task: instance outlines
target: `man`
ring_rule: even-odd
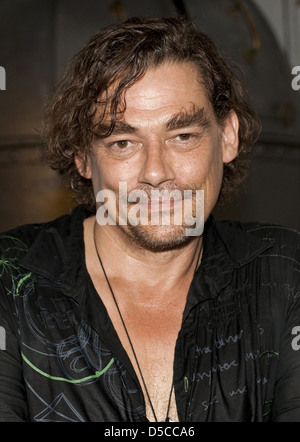
[[[44,128],[48,162],[68,179],[81,205],[70,215],[45,224],[20,227],[1,236],[1,297],[0,324],[6,331],[6,350],[0,353],[0,420],[5,421],[229,421],[300,420],[300,355],[298,351],[297,331],[300,324],[299,281],[299,234],[280,227],[215,221],[211,213],[218,200],[238,187],[244,175],[244,155],[250,151],[259,133],[259,124],[241,85],[209,39],[183,18],[135,20],[101,30],[73,60],[47,109]]]

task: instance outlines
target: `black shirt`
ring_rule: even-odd
[[[277,226],[216,221],[211,216],[205,224],[203,258],[191,284],[175,351],[174,370],[174,384],[179,420],[185,422],[216,421],[300,421],[300,283],[300,261],[299,232]],[[45,224],[22,226],[0,236],[0,328],[2,339],[0,354],[0,421],[74,421],[137,422],[146,420],[144,398],[136,375],[115,331],[105,308],[91,281],[85,265],[83,234],[83,219],[91,215],[79,207],[71,214]]]

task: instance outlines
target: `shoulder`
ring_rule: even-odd
[[[12,229],[8,231],[0,233],[0,255],[1,259],[0,263],[4,264],[3,260],[12,259],[19,259],[27,253],[33,245],[39,236],[50,229],[56,229],[58,222],[66,218],[65,216],[51,222],[36,224],[31,224],[19,226]]]
[[[250,238],[257,238],[272,243],[274,250],[282,250],[286,249],[299,252],[300,246],[300,232],[295,229],[286,226],[268,223],[250,222],[244,222],[227,220],[223,221],[215,221],[224,228],[232,231],[232,236],[242,234],[246,234]]]
[[[81,208],[77,208],[69,215],[64,215],[52,221],[46,223],[22,225],[6,232],[0,233],[0,282],[5,291],[16,295],[19,288],[28,287],[29,281],[32,287],[33,274],[38,274],[48,276],[60,272],[61,268],[72,237],[80,234],[82,227],[82,222],[87,213]]]
[[[273,281],[273,285],[281,288],[281,292],[288,291],[288,297],[290,300],[295,299],[300,287],[300,233],[296,230],[286,226],[261,223],[246,223],[243,226],[248,235],[258,237],[270,243],[270,247],[263,251],[258,258],[260,262],[261,276],[265,282],[268,280]],[[294,295],[290,296],[292,292]]]
[[[265,253],[280,258],[289,258],[295,262],[293,263],[300,265],[300,232],[294,229],[284,226],[272,224],[252,223],[246,223],[243,227],[248,234],[268,240],[272,243],[272,247]]]
[[[281,323],[286,313],[293,310],[299,314],[300,310],[300,235],[298,231],[289,227],[272,224],[262,223],[251,223],[229,222],[230,227],[234,233],[231,237],[231,244],[235,244],[236,253],[239,257],[239,261],[240,265],[237,271],[251,286],[257,295],[254,299],[260,302],[260,311],[265,312],[267,316],[272,311],[272,316],[275,322]],[[244,261],[242,255],[246,256]],[[250,248],[254,245],[254,249]]]
[[[33,246],[37,239],[41,236],[45,237],[45,235],[50,234],[50,237],[53,233],[65,240],[74,230],[77,226],[82,224],[83,220],[90,214],[80,206],[75,208],[71,214],[66,214],[48,222],[23,225],[19,226],[5,232],[0,232],[0,252],[6,251],[9,254],[19,254],[26,253]]]
[[[222,221],[216,220],[215,225],[218,233],[230,254],[234,257],[234,261],[243,265],[249,262],[257,261],[266,263],[269,263],[269,267],[281,272],[290,271],[295,269],[299,277],[300,269],[300,234],[297,230],[284,226],[273,224],[249,222],[245,223],[237,221]]]

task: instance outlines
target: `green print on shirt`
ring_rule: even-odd
[[[21,355],[24,361],[34,370],[43,376],[55,381],[61,381],[70,383],[75,384],[81,383],[94,379],[98,378],[104,374],[110,367],[113,363],[114,362],[114,358],[112,358],[109,362],[106,367],[100,371],[96,371],[94,375],[91,375],[77,380],[73,380],[66,378],[53,376],[43,371],[38,368],[31,362],[27,359],[25,355],[21,352]]]
[[[2,278],[5,274],[9,276],[11,280],[11,287],[5,287],[6,292],[8,295],[19,296],[26,296],[32,292],[34,283],[33,284],[32,274],[31,272],[27,273],[22,273],[22,270],[18,264],[18,255],[21,251],[21,253],[27,252],[27,247],[19,239],[6,235],[0,235],[0,239],[8,239],[12,241],[12,245],[6,249],[2,250],[0,258],[0,278]],[[11,253],[13,249],[15,258],[7,258],[6,255]],[[17,272],[17,276],[13,273]]]

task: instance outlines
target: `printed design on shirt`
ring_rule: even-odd
[[[77,313],[78,306],[74,300],[65,297],[60,291],[61,287],[59,281],[51,281],[40,275],[36,275],[20,266],[20,260],[28,250],[25,244],[17,238],[5,234],[0,236],[2,243],[0,250],[0,274],[6,294],[13,297],[15,309],[15,315],[19,317],[21,326],[19,330],[22,350],[21,357],[29,377],[26,381],[28,395],[33,394],[39,398],[39,404],[32,418],[37,421],[85,421],[77,404],[76,389],[82,389],[96,388],[104,389],[113,402],[121,409],[128,411],[128,401],[138,404],[130,409],[130,415],[133,419],[144,415],[144,408],[140,401],[135,401],[134,396],[140,396],[140,392],[128,375],[126,369],[115,357],[102,341],[96,331],[86,323],[80,320],[81,315]],[[49,391],[49,382],[53,383]]]
[[[270,399],[272,400],[265,400],[263,404],[263,417],[264,417],[268,416],[271,412],[274,398]],[[274,350],[267,350],[259,354],[259,358],[269,358],[274,357],[279,358],[279,352],[278,352]]]
[[[2,279],[4,275],[8,276],[11,281],[10,287],[5,287],[6,292],[8,295],[19,296],[26,296],[30,295],[33,291],[34,285],[34,281],[31,272],[27,272],[22,268],[18,265],[19,257],[20,253],[27,252],[27,248],[22,241],[17,238],[7,235],[0,235],[0,239],[6,240],[10,240],[11,243],[10,246],[0,251],[0,279]]]
[[[36,344],[28,349],[25,342],[21,352],[21,356],[25,364],[41,376],[55,382],[62,382],[77,385],[87,385],[98,381],[101,376],[108,373],[115,360],[111,352],[102,346],[99,340],[97,333],[83,321],[79,324],[74,325],[76,331],[74,334],[74,327],[66,327],[63,334],[59,327],[51,329],[54,333],[48,334],[46,339],[44,329],[38,319],[39,315],[34,318],[28,307],[28,303],[23,298],[24,317],[25,317],[28,329],[34,336],[36,340]],[[44,363],[47,369],[40,365]],[[51,366],[51,372],[48,371]]]
[[[52,382],[57,385],[55,389],[57,402],[47,395],[42,399],[45,415],[40,407],[40,419],[52,419],[51,414],[47,410],[54,406],[62,409],[72,403],[72,393],[68,399],[58,394],[65,393],[66,384],[73,388],[87,388],[91,385],[100,382],[99,388],[104,388],[109,396],[121,408],[127,411],[127,400],[124,396],[124,387],[129,397],[139,395],[139,390],[132,387],[131,382],[127,385],[127,372],[106,346],[102,343],[96,331],[83,321],[79,323],[80,314],[77,314],[78,305],[71,298],[67,298],[61,294],[59,284],[24,270],[19,264],[19,260],[27,251],[26,247],[20,240],[2,234],[3,244],[9,244],[0,251],[0,275],[5,283],[5,290],[7,295],[12,295],[15,301],[15,313],[24,325],[19,332],[21,337],[22,351],[21,357],[25,366],[34,373],[35,381],[30,381],[40,395],[44,396],[43,392],[43,385],[48,382]],[[143,407],[139,406],[131,410],[132,416],[139,416],[143,414]],[[76,402],[70,407],[76,411]],[[51,367],[49,371],[49,360]],[[40,384],[40,388],[35,386]]]
[[[74,384],[77,384],[89,381],[93,379],[97,379],[105,373],[110,367],[114,361],[114,358],[111,359],[104,369],[100,371],[96,371],[94,375],[90,375],[79,379],[70,379],[62,377],[50,375],[50,374],[45,372],[41,370],[37,367],[25,356],[23,352],[21,352],[22,359],[34,370],[41,375],[50,379],[54,381],[59,381],[66,382]]]
[[[38,414],[34,417],[34,421],[39,422],[80,422],[84,421],[79,413],[68,399],[64,393],[60,393],[49,405]]]
[[[84,422],[85,420],[67,397],[65,393],[60,393],[49,403],[42,398],[38,392],[36,392],[30,383],[25,379],[26,384],[31,391],[36,397],[45,407],[32,418],[36,422]]]
[[[111,399],[122,409],[127,410],[127,402],[122,389],[126,389],[128,396],[139,394],[138,390],[127,385],[126,379],[127,373],[125,369],[104,344],[95,330],[83,321],[79,324],[76,320],[76,311],[74,305],[72,321],[63,320],[61,316],[54,319],[53,314],[58,315],[59,309],[66,314],[72,307],[67,303],[75,301],[63,299],[47,296],[42,300],[37,297],[34,304],[39,307],[34,316],[26,299],[22,297],[22,301],[27,327],[35,337],[36,343],[32,340],[30,348],[24,343],[21,354],[24,364],[33,371],[34,385],[42,386],[52,381],[55,385],[57,393],[72,391],[72,388],[88,388],[92,383],[96,389],[99,382],[99,389],[104,388]],[[52,401],[44,411],[40,411],[39,419],[49,419],[52,414],[49,411],[53,403],[61,408],[66,407],[65,398],[60,396],[60,400]],[[131,410],[132,416],[139,416],[143,414],[143,407],[139,406]],[[35,386],[38,395],[43,393]],[[43,398],[42,403],[47,402],[47,398]],[[45,338],[45,329],[47,329],[47,338]],[[71,403],[70,397],[67,402]],[[74,403],[72,407],[76,410]]]
[[[267,393],[267,388],[269,381],[269,373],[268,368],[270,359],[279,359],[279,352],[275,350],[264,350],[262,349],[259,341],[249,340],[248,336],[247,329],[241,328],[235,333],[230,333],[228,329],[226,334],[218,332],[217,328],[213,331],[207,330],[211,338],[200,336],[195,349],[195,360],[194,371],[189,379],[184,379],[185,392],[188,394],[195,394],[196,390],[202,397],[201,405],[196,411],[193,407],[193,402],[190,403],[190,417],[196,413],[200,416],[210,416],[210,414],[216,413],[218,408],[223,406],[225,398],[229,411],[231,406],[236,409],[238,403],[241,409],[247,406],[250,397],[258,389]],[[251,366],[255,367],[256,376],[252,378],[250,383],[246,378],[241,378],[238,374],[242,371],[251,371]],[[266,396],[265,400],[261,403],[263,410],[263,417],[267,416],[270,412],[272,401]],[[263,337],[265,333],[264,327],[258,323],[257,326],[257,337]],[[210,342],[210,345],[200,345],[205,342]]]

